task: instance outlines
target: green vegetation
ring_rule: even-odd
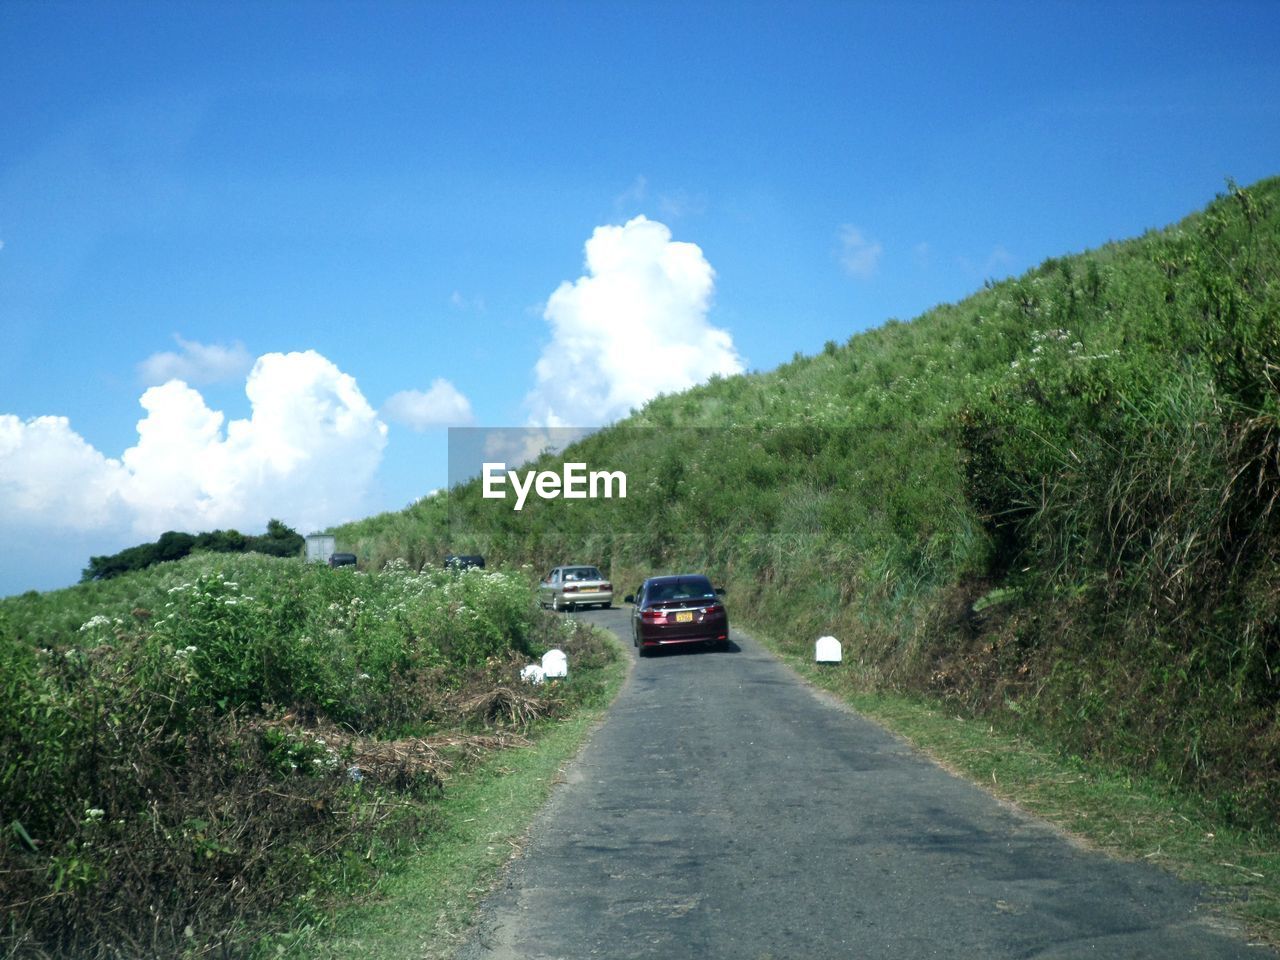
[[[992,718],[1066,755],[1109,764],[1198,795],[1231,824],[1273,835],[1280,802],[1280,513],[1280,179],[1242,189],[1233,184],[1205,210],[1170,228],[1043,264],[1020,278],[995,283],[959,304],[940,306],[910,323],[893,322],[765,374],[719,379],[683,394],[658,398],[629,419],[574,446],[572,458],[629,475],[627,501],[533,501],[520,513],[479,497],[477,483],[337,532],[364,556],[434,563],[450,549],[547,566],[568,560],[599,563],[627,587],[648,572],[704,568],[728,587],[733,612],[804,651],[820,633],[834,633],[846,643],[845,669],[860,688],[923,694],[967,715]]]
[[[159,563],[177,560],[196,552],[240,553],[253,552],[279,557],[296,557],[301,555],[305,542],[302,536],[278,520],[271,519],[264,535],[245,535],[235,530],[218,530],[195,535],[172,531],[164,533],[156,542],[137,545],[121,551],[117,554],[91,557],[89,564],[82,572],[81,582],[110,579],[128,572],[145,569]]]
[[[618,656],[602,673],[597,694],[584,701],[584,710],[559,722],[531,748],[496,754],[445,795],[435,809],[434,829],[429,846],[378,882],[376,898],[339,915],[333,927],[290,937],[291,954],[315,960],[382,960],[389,957],[435,958],[449,955],[458,945],[481,899],[524,838],[531,817],[558,779],[560,769],[573,755],[625,678],[626,659]]]
[[[372,575],[262,557],[208,553],[60,592],[0,600],[0,901],[6,904],[0,938],[16,956],[241,953],[265,931],[305,955],[339,899],[369,886],[410,842],[452,837],[461,820],[438,801],[442,783],[498,747],[600,698],[614,647],[538,613],[527,576],[437,570],[445,553],[483,553],[492,566],[590,561],[607,568],[623,593],[651,572],[704,569],[727,587],[734,615],[781,639],[783,654],[804,657],[820,633],[844,640],[847,657],[825,680],[897,725],[914,723],[892,703],[934,704],[938,716],[977,718],[1025,756],[995,761],[988,771],[1041,789],[1075,769],[1099,780],[1094,805],[1116,820],[1111,832],[1140,838],[1160,796],[1170,796],[1170,822],[1190,805],[1235,836],[1225,871],[1271,871],[1280,801],[1280,261],[1280,179],[1228,190],[1204,211],[1166,230],[1057,260],[904,324],[895,321],[768,373],[725,379],[654,401],[630,418],[575,445],[573,459],[628,474],[626,501],[531,501],[521,513],[480,497],[475,483],[336,531]],[[554,643],[576,663],[569,683],[532,691],[516,682],[517,666]],[[1219,857],[1201,833],[1160,847],[1173,860]],[[1275,914],[1275,898],[1264,888],[1255,920]],[[987,758],[960,765],[985,780]],[[452,886],[436,902],[453,907],[462,895]],[[1118,785],[1145,783],[1137,803]]]
[[[400,853],[431,844],[446,784],[501,747],[520,746],[549,722],[599,703],[615,648],[571,623],[539,611],[527,575],[481,571],[412,573],[402,561],[375,575],[263,556],[206,554],[110,580],[0,601],[0,901],[5,904],[0,942],[13,956],[247,955],[266,932],[304,931],[326,923],[334,906],[375,881]],[[553,645],[565,650],[574,666],[569,680],[531,689],[518,681],[518,668]]]

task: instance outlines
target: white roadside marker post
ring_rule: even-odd
[[[547,652],[542,658],[542,669],[546,679],[563,678],[567,677],[567,655],[556,648]]]
[[[842,659],[841,644],[834,636],[824,636],[817,640],[815,646],[815,662],[820,663],[839,663]]]

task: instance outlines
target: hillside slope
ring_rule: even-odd
[[[726,584],[734,613],[799,646],[832,632],[847,643],[846,669],[862,684],[919,692],[1049,737],[1063,750],[1145,770],[1208,796],[1237,823],[1272,826],[1280,803],[1280,550],[1275,507],[1280,481],[1280,178],[1242,189],[1233,185],[1204,210],[1169,228],[1045,264],[906,323],[892,322],[764,374],[718,379],[682,394],[657,398],[636,414],[574,446],[572,458],[629,475],[627,500],[530,502],[521,512],[480,498],[477,483],[338,530],[339,539],[371,565],[396,557],[433,565],[446,551],[480,550],[495,560],[544,566],[567,560],[605,564],[626,586],[649,571],[704,568]]]

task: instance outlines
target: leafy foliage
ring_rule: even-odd
[[[247,536],[235,530],[216,530],[195,535],[172,531],[166,532],[155,542],[128,547],[117,554],[91,557],[89,564],[82,572],[81,582],[110,579],[128,572],[145,569],[159,563],[175,561],[196,552],[234,553],[255,552],[278,557],[295,557],[300,555],[305,544],[304,538],[279,520],[271,519],[268,524],[266,533],[258,536]]]
[[[387,848],[430,827],[434,799],[449,770],[474,758],[476,744],[493,745],[598,694],[590,666],[611,654],[566,621],[539,612],[526,575],[483,571],[412,573],[402,562],[377,575],[264,556],[209,553],[69,590],[0,600],[0,901],[6,904],[1,941],[13,956],[172,956],[216,950],[224,956],[244,955],[265,930],[324,909],[326,890],[368,877]],[[569,683],[533,690],[518,683],[518,667],[554,644],[572,652],[579,669]]]

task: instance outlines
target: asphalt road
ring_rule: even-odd
[[[732,652],[677,652],[637,661],[619,698],[536,820],[523,856],[514,862],[504,885],[484,903],[476,930],[457,956],[462,960],[521,958],[732,958],[738,960],[797,958],[966,958],[1178,960],[1275,957],[1214,924],[1193,888],[1148,865],[1119,862],[1075,846],[1063,836],[923,759],[897,738],[813,691],[747,636],[735,631]],[[578,614],[627,637],[629,608]]]

